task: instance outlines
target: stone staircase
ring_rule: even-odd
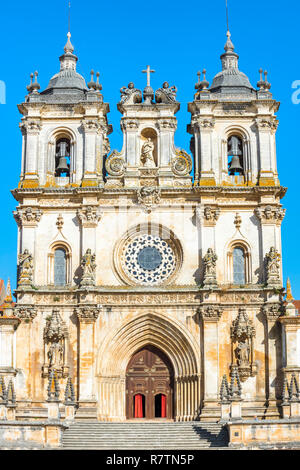
[[[178,450],[182,449],[191,450],[198,450],[212,448],[226,448],[228,445],[228,437],[226,428],[221,425],[214,423],[184,422],[166,422],[156,423],[152,422],[142,423],[108,423],[91,421],[73,423],[64,433],[63,438],[63,449],[81,449],[124,450],[136,449],[139,450],[157,450],[161,449],[172,450]]]

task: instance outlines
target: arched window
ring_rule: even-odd
[[[233,263],[233,283],[238,285],[242,285],[246,283],[246,279],[245,252],[243,248],[238,246],[233,249],[233,257],[232,255]]]
[[[70,156],[71,144],[69,138],[61,138],[56,141],[55,162],[55,177],[70,177]]]
[[[242,140],[237,135],[233,135],[228,138],[227,144],[228,166],[228,172],[230,176],[239,175],[244,175],[244,168],[243,147]]]
[[[67,257],[66,250],[63,248],[57,248],[54,253],[54,285],[58,286],[62,286],[66,285],[67,281]]]
[[[251,250],[247,243],[242,240],[236,240],[229,245],[227,253],[227,271],[225,275],[226,282],[230,284],[239,285],[251,284],[252,280],[252,271]]]
[[[71,283],[72,273],[71,250],[68,244],[64,242],[55,242],[52,246],[48,254],[48,284],[58,286],[64,286]]]

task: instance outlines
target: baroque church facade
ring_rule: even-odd
[[[296,311],[288,294],[289,303],[283,301],[281,249],[281,226],[285,213],[281,203],[286,191],[280,184],[276,164],[276,136],[278,103],[272,96],[266,73],[261,75],[256,89],[239,69],[238,58],[228,31],[225,51],[221,56],[222,69],[210,84],[199,72],[195,95],[187,107],[192,117],[187,129],[191,136],[190,152],[177,148],[174,142],[179,105],[175,87],[166,82],[155,92],[151,86],[151,68],[146,67],[147,85],[142,92],[131,83],[122,89],[118,109],[122,115],[123,149],[110,151],[109,136],[113,130],[108,118],[109,106],[104,100],[98,74],[87,83],[76,70],[77,59],[69,35],[60,63],[60,71],[52,77],[47,88],[41,92],[36,75],[32,75],[25,101],[18,106],[22,117],[20,126],[23,137],[21,175],[18,187],[12,192],[17,204],[14,216],[18,226],[18,281],[15,305],[7,297],[1,324],[1,374],[13,384],[17,419],[45,418],[49,400],[57,400],[63,417],[68,404],[74,404],[75,419],[109,421],[166,419],[178,421],[216,421],[236,413],[244,418],[277,419],[282,416],[282,391],[285,383],[298,379],[300,360]],[[239,402],[238,412],[231,404]]]

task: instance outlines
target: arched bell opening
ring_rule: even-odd
[[[172,365],[168,357],[162,351],[155,347],[149,345],[141,349],[133,355],[127,367],[126,374],[126,419],[133,419],[142,418],[150,420],[160,418],[173,419],[174,373]]]

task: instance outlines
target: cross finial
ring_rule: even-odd
[[[155,73],[155,70],[151,70],[150,65],[147,65],[147,69],[142,71],[142,73],[146,73],[147,75],[147,87],[148,87],[152,86],[150,84],[150,75],[151,73]]]

